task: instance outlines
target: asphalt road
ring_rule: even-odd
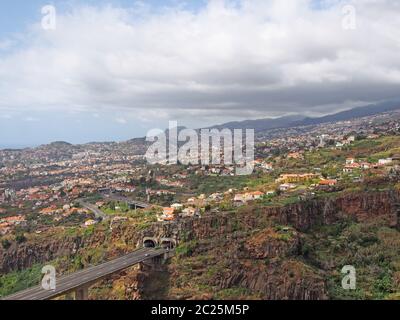
[[[34,287],[17,293],[7,297],[3,298],[3,300],[47,300],[73,291],[81,286],[90,285],[102,278],[112,274],[113,273],[123,270],[151,258],[159,256],[167,252],[165,249],[143,248],[136,251],[111,261],[79,271],[70,275],[63,276],[56,279],[56,290],[48,291],[44,290],[41,286]]]
[[[108,200],[110,199],[115,201],[126,202],[132,204],[137,204],[135,205],[139,208],[143,208],[143,209],[147,208],[151,206],[151,204],[131,199],[127,197],[121,196],[123,195],[111,194],[106,194],[102,196],[104,197],[103,198]]]
[[[103,220],[107,219],[108,217],[107,215],[94,205],[84,201],[85,200],[80,199],[76,201],[83,207],[93,212],[96,218],[99,218]]]

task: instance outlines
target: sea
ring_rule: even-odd
[[[0,144],[0,150],[9,149],[18,149],[31,148],[34,146],[30,145],[15,145],[17,144],[4,145]]]

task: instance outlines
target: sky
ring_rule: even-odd
[[[51,1],[1,0],[0,5],[0,147],[32,146],[59,140],[77,143],[96,141],[119,141],[145,135],[149,129],[168,127],[168,121],[177,121],[180,126],[199,127],[236,120],[272,117],[294,114],[318,116],[345,110],[353,107],[399,98],[400,78],[400,2],[396,0],[214,0],[206,1],[152,0],[146,1],[124,0],[57,0]],[[55,21],[41,10],[45,5],[52,5],[56,11]],[[46,28],[48,21],[54,21],[54,28]]]

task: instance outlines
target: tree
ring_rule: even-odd
[[[2,247],[6,250],[11,246],[11,242],[9,240],[5,239],[3,239],[2,242]]]
[[[26,241],[27,239],[23,233],[16,235],[15,239],[18,244],[20,244]]]

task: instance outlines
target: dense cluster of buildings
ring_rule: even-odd
[[[320,168],[308,168],[305,163],[303,168],[287,170],[282,165],[286,163],[297,163],[299,168],[306,160],[306,154],[321,149],[343,150],[352,146],[361,138],[373,141],[383,135],[396,134],[399,129],[398,121],[400,113],[370,116],[365,118],[313,126],[269,130],[257,134],[256,158],[254,162],[254,171],[273,177],[269,183],[249,190],[230,189],[204,195],[196,195],[188,188],[192,177],[230,177],[235,175],[235,167],[222,164],[218,165],[190,165],[178,167],[173,170],[168,166],[151,167],[145,161],[143,155],[146,150],[146,144],[142,141],[130,141],[123,143],[99,143],[77,146],[59,142],[33,149],[17,150],[0,150],[0,234],[7,234],[17,226],[23,226],[26,222],[26,215],[33,212],[40,216],[53,217],[56,222],[75,214],[87,216],[90,210],[73,206],[74,201],[84,196],[100,194],[105,190],[141,198],[159,206],[160,211],[157,217],[159,221],[170,221],[180,218],[199,216],[206,211],[217,210],[219,203],[226,202],[237,206],[297,192],[321,190],[332,190],[347,176],[358,175],[361,171],[376,170],[384,174],[385,170],[398,167],[400,156],[383,157],[375,160],[353,157],[339,164],[340,172],[330,176],[322,176]],[[95,224],[96,220],[87,217],[83,225],[87,227]]]

